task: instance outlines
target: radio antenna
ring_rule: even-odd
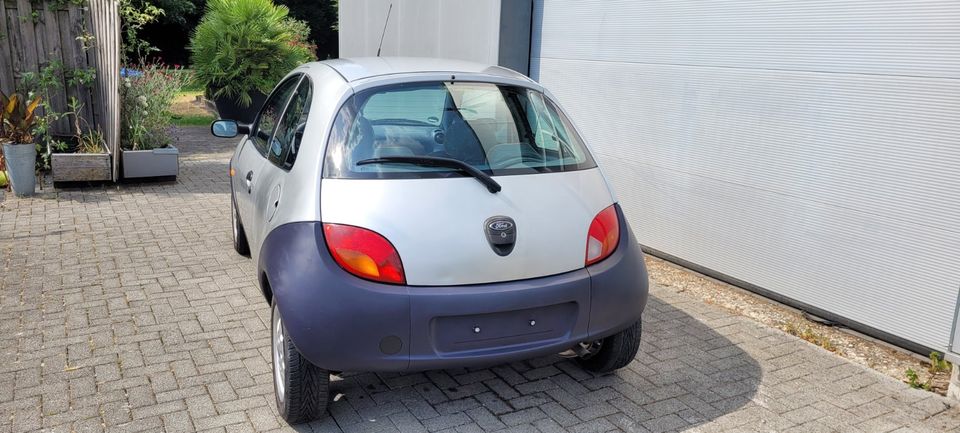
[[[381,52],[382,46],[383,41],[385,33],[389,20],[392,9],[393,4],[391,3],[390,3],[387,16],[386,17],[385,22],[378,47],[377,53],[377,57],[379,57]]]

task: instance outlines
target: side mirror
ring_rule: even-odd
[[[250,129],[249,125],[241,124],[233,120],[222,119],[214,121],[211,125],[211,132],[213,136],[224,138],[232,138],[242,134],[249,134]]]

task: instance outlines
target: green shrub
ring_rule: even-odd
[[[298,65],[315,59],[305,38],[304,26],[289,18],[287,7],[273,5],[272,0],[210,0],[207,4],[207,9],[191,40],[192,62],[196,81],[211,92],[210,96],[232,98],[245,107],[252,103],[251,92],[268,93],[283,76]]]
[[[130,150],[140,150],[164,147],[170,144],[171,138],[169,130],[171,126],[170,107],[185,80],[184,75],[177,70],[169,70],[155,64],[142,68],[141,76],[128,76],[123,78],[120,86],[121,100],[121,147]]]
[[[932,379],[928,379],[926,382],[922,382],[918,374],[915,370],[911,369],[907,369],[905,373],[907,380],[908,385],[912,388],[917,389],[922,389],[928,391],[932,390]]]
[[[930,365],[929,371],[932,373],[944,372],[948,372],[953,368],[950,362],[945,360],[942,354],[938,352],[934,351],[929,356],[931,367]]]

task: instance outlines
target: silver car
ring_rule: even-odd
[[[509,69],[466,62],[407,58],[336,59],[299,66],[277,85],[251,126],[223,119],[212,124],[212,132],[219,137],[243,136],[230,162],[234,246],[254,259],[260,288],[272,308],[272,348],[276,398],[280,414],[292,424],[324,415],[330,373],[346,371],[408,371],[501,363],[561,352],[577,358],[584,369],[602,374],[628,365],[638,350],[648,282],[642,254],[608,183],[572,123],[541,85]]]

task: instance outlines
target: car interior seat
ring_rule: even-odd
[[[445,144],[446,153],[451,157],[468,163],[472,165],[481,165],[486,163],[486,155],[479,139],[470,124],[461,118],[457,118],[451,122],[446,131]]]

